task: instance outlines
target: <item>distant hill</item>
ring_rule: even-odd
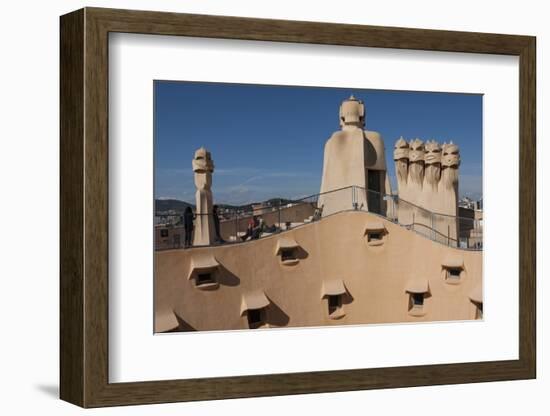
[[[188,206],[195,210],[195,205],[187,202],[175,199],[155,199],[155,212],[157,213],[170,211],[174,211],[177,213],[183,213]],[[243,211],[252,211],[252,205],[258,204],[260,202],[248,203],[250,204],[240,205],[218,204],[221,209],[227,209]],[[282,198],[273,198],[263,202],[264,204],[276,207],[280,202],[282,206],[296,201]]]
[[[175,199],[155,199],[155,212],[164,212],[172,210],[182,214],[188,206],[194,210],[195,206],[191,204],[184,201],[179,200]]]

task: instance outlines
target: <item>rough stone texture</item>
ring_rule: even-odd
[[[340,111],[340,122],[341,130],[334,133],[325,144],[324,155],[323,173],[318,206],[323,208],[322,215],[326,216],[340,211],[354,208],[352,204],[352,192],[349,188],[349,198],[341,192],[331,192],[343,188],[354,186],[358,187],[353,198],[359,209],[369,209],[369,199],[372,205],[375,192],[368,194],[361,190],[369,188],[369,172],[378,171],[379,178],[376,179],[377,184],[372,185],[381,193],[391,193],[389,181],[386,170],[384,142],[378,132],[362,130],[365,126],[365,108],[364,103],[352,96],[341,104]],[[385,214],[387,208],[384,200],[379,196],[379,206],[375,210]]]
[[[457,145],[452,143],[441,145],[433,140],[425,142],[417,138],[408,142],[402,137],[396,141],[394,149],[394,157],[399,197],[398,216],[400,224],[429,229],[439,236],[455,241],[458,236],[458,223],[456,217],[458,213],[458,170],[460,163],[459,149]]]
[[[263,291],[270,302],[266,314],[267,326],[285,327],[454,320],[468,320],[476,318],[476,306],[470,297],[479,287],[482,277],[482,252],[463,250],[445,246],[370,213],[361,211],[348,211],[331,216],[284,233],[240,244],[194,248],[190,250],[165,250],[155,252],[155,306],[158,312],[173,310],[178,318],[181,330],[214,330],[243,329],[248,327],[246,317],[241,315],[240,309],[243,295],[252,292]],[[194,256],[213,255],[220,265],[217,276],[219,288],[215,290],[200,290],[187,276]],[[347,291],[342,303],[344,315],[334,320],[328,313],[327,298],[322,298],[324,282],[341,278]],[[410,311],[408,287],[411,281],[421,281],[428,284],[429,292],[425,298],[423,311]],[[280,238],[291,238],[300,246],[297,252],[298,262],[289,266],[282,263],[276,249]],[[461,260],[464,269],[459,280],[449,283],[445,274],[445,264],[449,258]],[[366,231],[375,222],[381,222],[385,230],[381,244],[369,245]]]
[[[195,184],[197,189],[196,194],[196,213],[193,244],[194,246],[207,245],[213,244],[215,240],[215,231],[213,219],[213,200],[211,188],[212,182],[212,174],[214,170],[214,164],[209,151],[202,147],[195,152],[195,156],[192,162]]]

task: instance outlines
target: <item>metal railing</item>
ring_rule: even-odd
[[[483,220],[471,217],[455,216],[434,212],[393,195],[385,194],[359,187],[353,187],[352,198],[352,209],[366,211],[375,214],[415,232],[431,240],[447,246],[471,250],[483,250]]]
[[[258,239],[289,230],[320,220],[325,217],[344,211],[364,211],[377,215],[444,245],[471,250],[483,250],[483,227],[482,220],[436,213],[392,195],[382,193],[356,186],[350,186],[323,193],[315,194],[300,199],[290,200],[272,200],[268,203],[236,208],[219,208],[217,214],[194,214],[195,225],[199,215],[209,217],[207,221],[212,221],[214,230],[213,245],[237,243]],[[189,242],[186,238],[189,231],[185,230],[183,214],[158,213],[157,218],[161,219],[161,224],[156,224],[155,237],[155,246],[156,250],[187,247]],[[164,233],[165,237],[161,237],[162,229],[168,229]],[[216,227],[216,216],[220,225]],[[191,246],[193,241],[191,234]]]

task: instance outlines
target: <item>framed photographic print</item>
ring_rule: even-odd
[[[536,372],[535,295],[535,37],[89,8],[61,16],[61,398],[84,407],[91,407],[535,378]]]

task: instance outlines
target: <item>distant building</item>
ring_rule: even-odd
[[[155,250],[178,249],[184,247],[185,237],[185,231],[183,226],[165,225],[156,225],[154,231],[155,229],[154,238]]]
[[[482,210],[461,206],[459,206],[459,212],[460,246],[464,248],[478,248],[482,246],[483,238],[483,212]],[[470,204],[475,207],[477,203]]]
[[[182,215],[173,210],[165,212],[158,212],[155,214],[154,221],[155,226],[158,225],[163,225],[167,226],[180,224],[182,220]]]
[[[271,208],[268,204],[264,203],[258,203],[256,204],[252,204],[253,215],[261,215],[266,212],[271,210]]]
[[[483,201],[482,199],[478,200],[477,201],[465,196],[460,199],[458,203],[459,207],[461,207],[478,210],[482,210],[483,208]]]
[[[463,197],[458,200],[458,206],[464,208],[470,209],[474,209],[475,205],[475,201],[474,201],[470,198],[466,196]]]
[[[475,202],[475,209],[478,210],[483,210],[483,199],[481,199]]]

